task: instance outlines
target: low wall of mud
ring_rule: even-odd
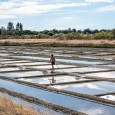
[[[115,92],[111,92],[113,93],[105,93],[96,95],[94,96],[99,96],[110,95],[115,95]]]

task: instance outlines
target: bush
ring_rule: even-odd
[[[113,37],[112,33],[110,32],[100,32],[93,35],[94,40],[95,39],[112,39]]]
[[[59,40],[65,40],[64,34],[60,33],[61,34],[56,34],[52,37],[54,38],[57,38]]]

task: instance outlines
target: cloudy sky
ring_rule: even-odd
[[[14,26],[17,22],[21,22],[24,26],[24,29],[39,30],[37,31],[47,29],[49,30],[54,28],[57,29],[65,29],[70,28],[83,29],[87,28],[94,29],[110,29],[115,28],[115,0],[0,0],[0,27],[3,26],[5,26],[6,27],[8,22],[10,21],[14,23]]]

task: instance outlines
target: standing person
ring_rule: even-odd
[[[52,67],[52,71],[50,72],[54,72],[55,59],[54,55],[52,53],[50,60]]]

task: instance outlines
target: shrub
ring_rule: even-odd
[[[93,38],[96,39],[112,39],[113,37],[112,33],[110,32],[101,32],[94,34]]]

